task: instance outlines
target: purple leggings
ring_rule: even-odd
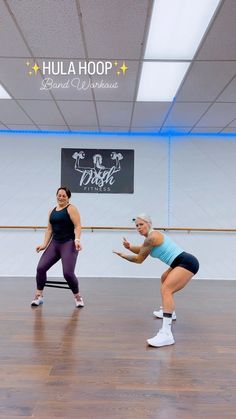
[[[38,290],[43,290],[47,279],[47,271],[57,262],[61,259],[62,263],[63,271],[63,275],[73,293],[76,294],[79,292],[79,287],[78,280],[74,273],[78,252],[75,247],[74,241],[70,240],[63,243],[57,242],[53,239],[42,255],[39,261],[37,268],[37,273],[36,277],[37,287]]]

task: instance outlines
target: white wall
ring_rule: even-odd
[[[166,137],[65,135],[7,134],[1,133],[0,138],[0,188],[1,194],[0,225],[46,225],[49,208],[54,207],[56,190],[60,184],[60,164],[61,148],[82,148],[135,149],[135,175],[134,194],[73,194],[71,202],[78,206],[84,226],[133,226],[131,220],[135,214],[145,211],[151,215],[155,226],[196,227],[235,227],[235,165],[236,143],[234,138],[218,137],[177,137],[170,140]],[[112,254],[112,249],[120,249],[122,238],[125,234],[133,242],[140,243],[142,238],[133,232],[94,232],[84,231],[83,236],[83,250],[79,256],[77,271],[78,276],[113,277],[159,277],[165,266],[156,260],[149,258],[141,265],[132,264],[121,259]],[[236,247],[235,235],[231,233],[169,233],[172,237],[182,245],[186,251],[192,252],[199,258],[201,267],[197,278],[234,279],[236,270],[233,263]],[[35,253],[35,246],[43,240],[43,231],[0,230],[0,276],[34,276],[39,255]],[[58,264],[50,270],[50,276],[61,276],[61,266]]]

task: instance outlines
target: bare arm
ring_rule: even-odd
[[[68,212],[72,222],[73,222],[74,226],[75,238],[75,244],[76,250],[82,250],[82,247],[80,242],[81,230],[81,221],[80,214],[78,210],[74,205],[70,205],[68,208]]]
[[[144,242],[142,246],[141,245],[138,254],[134,255],[128,255],[121,252],[113,251],[113,253],[114,253],[130,262],[141,264],[147,257],[150,253],[152,249],[152,245],[150,243],[148,237]]]
[[[137,254],[140,252],[141,246],[134,246],[129,243],[124,236],[123,241],[123,246],[127,249],[131,251],[132,253]]]
[[[140,250],[141,250],[141,246],[132,246],[132,244],[129,250],[133,253],[135,254],[139,254]]]
[[[46,249],[46,248],[50,242],[52,237],[52,227],[50,221],[49,222],[51,212],[50,210],[49,216],[47,228],[45,232],[43,244],[36,247],[36,251],[39,252]]]

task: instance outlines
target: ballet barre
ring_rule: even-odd
[[[192,227],[177,227],[162,226],[158,227],[153,227],[154,230],[168,231],[187,232],[228,232],[232,233],[236,232],[236,228],[204,228],[198,227],[200,228]],[[119,227],[111,226],[83,226],[82,229],[84,231],[92,231],[90,232],[99,231],[136,231],[136,227],[117,226]],[[48,227],[44,226],[21,226],[11,225],[5,226],[7,225],[1,226],[0,224],[0,229],[5,230],[33,230],[35,231],[40,230],[44,230]]]

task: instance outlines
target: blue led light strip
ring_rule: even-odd
[[[76,135],[103,136],[111,136],[116,135],[114,136],[143,137],[163,137],[169,139],[171,136],[172,140],[176,137],[221,137],[236,138],[236,133],[203,133],[205,132],[197,133],[189,133],[176,131],[172,131],[163,133],[155,132],[131,132],[133,133],[125,132],[101,132],[79,131],[50,131],[46,130],[42,131],[38,130],[7,130],[1,129],[0,134],[25,134],[48,135],[59,135],[72,136]]]

